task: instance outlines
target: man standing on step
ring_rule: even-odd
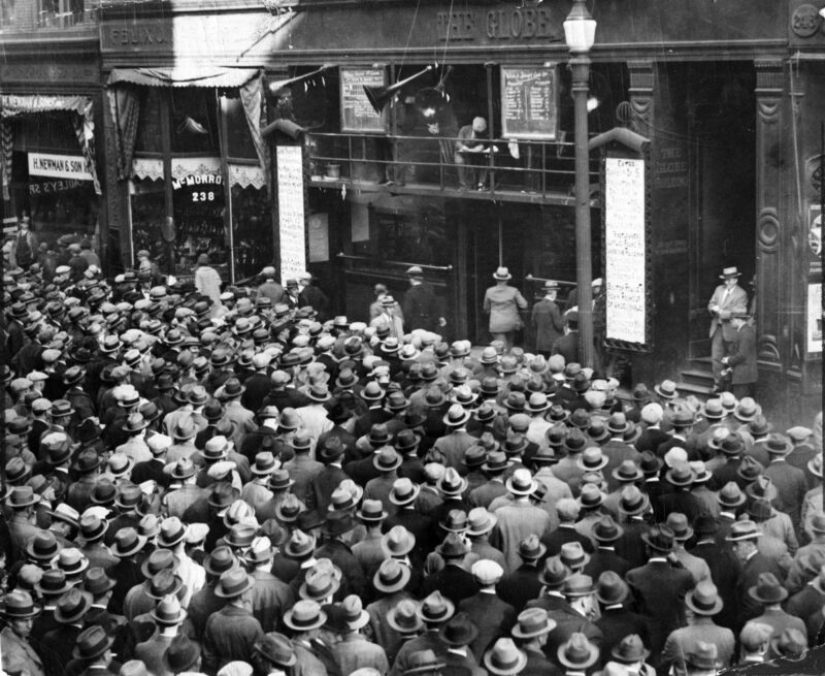
[[[711,354],[715,388],[717,392],[721,387],[721,377],[724,366],[721,359],[729,354],[729,344],[735,340],[736,332],[731,323],[731,318],[734,313],[739,314],[747,314],[747,293],[738,284],[738,279],[741,274],[736,266],[724,267],[720,278],[725,282],[716,288],[708,304],[708,309],[712,316],[709,334],[711,341]]]

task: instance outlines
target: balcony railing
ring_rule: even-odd
[[[307,138],[312,182],[316,185],[344,183],[382,185],[396,192],[464,192],[482,197],[495,195],[497,199],[515,199],[519,201],[549,201],[571,205],[575,175],[574,144],[565,141],[551,142],[496,140],[485,143],[496,149],[485,153],[461,153],[465,163],[456,164],[456,137],[384,136],[342,133],[312,133]],[[591,161],[591,185],[598,185],[598,164],[595,156]]]

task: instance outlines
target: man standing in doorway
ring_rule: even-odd
[[[709,334],[711,341],[711,350],[712,364],[715,386],[718,390],[721,386],[721,378],[723,367],[722,358],[729,354],[729,345],[736,337],[736,332],[731,323],[732,314],[745,314],[747,310],[747,293],[737,284],[740,273],[736,266],[724,267],[721,277],[724,283],[716,287],[708,305],[708,309],[712,316]]]
[[[446,326],[446,321],[440,309],[440,303],[430,285],[425,282],[422,268],[418,266],[412,266],[406,272],[411,287],[405,294],[402,306],[402,310],[407,330],[421,329],[432,332],[438,332],[438,329]]]
[[[26,271],[34,261],[38,248],[37,236],[30,230],[30,220],[28,216],[22,216],[18,221],[17,226],[18,230],[14,242],[14,259],[19,267]]]
[[[531,320],[535,335],[536,344],[535,349],[537,353],[549,357],[555,342],[563,333],[564,321],[556,301],[559,285],[554,281],[546,281],[543,287],[544,298],[533,306]]]
[[[721,362],[726,371],[730,371],[731,390],[735,397],[740,400],[744,397],[753,397],[758,374],[757,359],[757,344],[755,328],[748,320],[748,316],[743,314],[736,314],[731,317],[731,324],[734,330],[734,340],[728,345],[729,355],[722,357]]]

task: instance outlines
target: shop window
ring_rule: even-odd
[[[85,5],[84,0],[39,0],[38,7],[38,26],[43,27],[61,28],[75,25],[84,22],[85,18]]]
[[[229,238],[224,226],[224,187],[222,182],[204,180],[200,182],[173,182],[173,210],[176,229],[175,260],[175,273],[184,276],[194,275],[197,259],[202,254],[208,254],[212,266],[221,273],[222,279],[229,280]]]
[[[437,210],[424,208],[416,214],[396,213],[386,213],[370,208],[370,240],[358,243],[356,253],[367,254],[386,260],[407,261],[428,265],[446,265],[450,263],[452,252],[452,243],[448,233],[444,214]]]
[[[200,88],[175,89],[171,91],[171,138],[172,151],[176,153],[219,155],[217,107],[217,97],[214,89]]]

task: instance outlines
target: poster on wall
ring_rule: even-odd
[[[807,305],[807,353],[812,354],[817,353],[821,354],[823,350],[822,343],[823,337],[822,282],[808,284]]]
[[[605,161],[605,246],[606,338],[640,344],[647,343],[646,328],[647,321],[646,292],[645,174],[645,160],[609,156]]]
[[[279,222],[280,264],[281,281],[285,286],[287,278],[295,279],[306,270],[306,241],[304,213],[305,200],[303,166],[303,150],[301,146],[277,146],[277,175]]]
[[[376,112],[365,93],[364,87],[382,87],[386,85],[386,69],[382,67],[341,67],[340,72],[341,120],[341,129],[345,132],[364,132],[381,133],[385,132],[385,121],[381,113]]]

